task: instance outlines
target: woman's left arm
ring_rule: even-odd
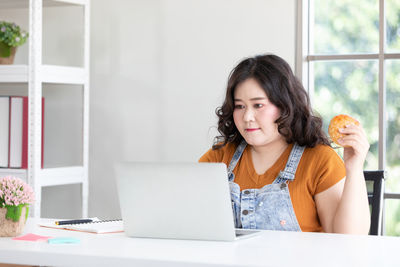
[[[368,234],[370,226],[370,216],[367,191],[363,171],[363,167],[366,156],[369,149],[369,144],[364,129],[360,126],[354,125],[350,125],[340,130],[345,136],[338,140],[340,144],[345,147],[343,157],[346,170],[346,178],[330,188],[316,195],[315,199],[320,220],[325,232],[357,234]]]

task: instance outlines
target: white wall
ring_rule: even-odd
[[[275,53],[285,58],[293,68],[295,56],[295,0],[91,0],[91,65],[89,174],[90,184],[89,215],[101,218],[116,218],[120,216],[113,171],[114,162],[123,160],[138,161],[196,161],[212,144],[216,123],[215,108],[222,104],[227,78],[232,68],[244,57],[265,53]],[[45,85],[43,93],[46,98],[45,152],[45,166],[56,166],[80,163],[82,159],[79,152],[82,146],[80,135],[82,119],[80,113],[82,96],[79,87],[49,86]],[[66,9],[51,8],[44,12],[45,27],[43,62],[49,64],[64,64],[78,66],[82,64],[82,54],[78,52],[82,42],[79,36],[83,29],[76,22],[82,19],[75,7]],[[80,188],[76,184],[62,187],[50,187],[43,190],[42,215],[46,217],[80,217]],[[27,10],[0,10],[0,20],[10,18],[27,29]],[[16,63],[27,63],[27,45],[17,53]],[[27,89],[14,84],[20,95]]]
[[[90,161],[90,215],[107,218],[120,217],[113,172],[113,163],[120,160],[141,161],[196,161],[211,145],[216,132],[212,127],[216,125],[215,108],[222,103],[227,78],[232,68],[244,57],[271,52],[282,56],[294,67],[295,39],[295,0],[276,0],[154,0],[150,1],[140,0],[131,1],[115,0],[111,6],[107,0],[92,1],[91,60]]]

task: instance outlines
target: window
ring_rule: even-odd
[[[387,171],[384,212],[384,234],[400,236],[400,74],[400,1],[396,0],[298,0],[297,23],[296,74],[300,77],[309,93],[314,109],[323,117],[325,131],[333,115],[344,113],[356,117],[363,125],[367,133],[371,147],[364,166],[365,170],[383,169]]]

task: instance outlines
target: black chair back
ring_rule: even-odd
[[[370,207],[371,215],[371,223],[369,235],[380,235],[382,227],[382,210],[383,202],[384,188],[385,172],[382,170],[378,170],[376,171],[364,171],[364,176],[366,181],[368,193],[368,198]]]

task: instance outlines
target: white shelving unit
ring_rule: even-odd
[[[89,52],[90,8],[90,0],[0,0],[0,9],[7,8],[22,8],[29,9],[29,63],[26,65],[0,65],[0,83],[28,83],[29,110],[28,131],[29,136],[28,151],[28,169],[0,169],[0,175],[13,175],[21,177],[27,181],[34,189],[36,200],[30,211],[31,216],[40,218],[41,198],[42,187],[72,184],[81,184],[82,188],[82,216],[87,218],[88,208],[88,138],[89,134],[88,130],[89,124]],[[43,83],[64,84],[72,84],[81,85],[83,89],[83,152],[83,162],[82,166],[72,166],[56,168],[41,168],[41,153],[42,109],[41,104]],[[83,67],[76,67],[49,65],[42,64],[42,34],[43,26],[42,22],[43,12],[43,8],[54,6],[69,6],[71,5],[78,5],[83,7],[84,13],[84,25],[83,47],[84,51]]]

